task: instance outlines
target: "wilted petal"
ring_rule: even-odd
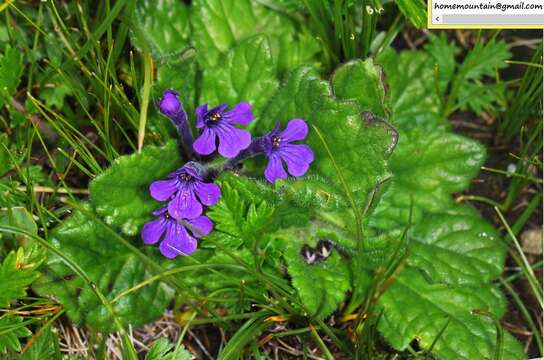
[[[178,185],[176,179],[170,180],[162,180],[151,183],[149,190],[152,197],[156,200],[161,201],[165,201],[171,197],[177,189]]]
[[[308,133],[308,127],[305,121],[301,119],[291,119],[287,125],[286,129],[279,135],[283,141],[288,142],[296,141],[305,139]]]
[[[227,158],[231,158],[236,156],[242,150],[246,149],[250,145],[251,141],[251,134],[246,130],[236,128],[230,125],[225,123],[220,125],[216,127],[217,135],[219,139],[219,144],[218,151],[220,155]]]
[[[216,204],[221,193],[219,186],[213,183],[208,183],[198,182],[195,186],[195,192],[198,197],[203,205],[210,206]]]
[[[286,179],[287,175],[282,165],[280,157],[276,154],[271,154],[268,159],[269,159],[268,165],[265,170],[265,177],[269,182],[274,183],[276,179],[280,178],[281,179]]]
[[[192,190],[185,188],[178,191],[173,200],[169,202],[168,207],[168,211],[171,216],[175,219],[180,219],[184,218],[189,219],[195,218],[201,215],[202,211],[202,206],[195,196]]]
[[[208,128],[205,128],[202,134],[196,140],[193,144],[193,148],[198,154],[203,155],[208,155],[214,152],[216,148],[216,136],[215,132]]]
[[[227,112],[224,113],[224,117],[229,123],[234,124],[247,125],[253,120],[253,116],[252,109],[250,104],[246,102],[241,102],[237,104],[237,105]]]
[[[147,244],[153,244],[159,241],[165,231],[166,227],[166,220],[162,217],[161,217],[144,224],[141,233],[142,240]]]
[[[208,217],[204,216],[201,216],[194,219],[187,220],[188,223],[196,229],[199,231],[195,231],[194,229],[189,228],[194,235],[194,236],[198,238],[202,234],[206,235],[210,233],[213,228],[213,223]]]
[[[304,175],[307,171],[311,162],[314,160],[314,156],[313,152],[309,146],[304,144],[285,144],[278,153],[282,160],[284,160],[287,166],[289,173],[293,176],[300,176]]]

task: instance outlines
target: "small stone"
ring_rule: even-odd
[[[524,252],[531,255],[539,255],[543,253],[543,246],[542,229],[531,229],[524,231],[521,235],[521,245]]]

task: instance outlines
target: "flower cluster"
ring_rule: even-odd
[[[241,161],[259,155],[265,155],[269,160],[263,175],[272,184],[278,179],[286,179],[288,174],[297,177],[305,174],[315,157],[309,145],[293,143],[307,138],[308,126],[303,119],[291,119],[285,129],[281,132],[279,122],[272,131],[253,140],[249,131],[236,127],[237,125],[248,126],[254,119],[250,103],[240,102],[228,111],[228,104],[222,104],[209,109],[207,103],[196,108],[196,128],[199,132],[199,137],[193,141],[193,134],[185,111],[175,91],[167,89],[158,104],[159,111],[171,120],[176,127],[181,140],[181,144],[187,163],[179,169],[168,175],[167,179],[155,181],[151,184],[149,190],[153,199],[167,203],[151,214],[157,218],[143,225],[141,235],[145,244],[154,244],[160,241],[159,250],[165,257],[172,258],[193,253],[197,247],[197,238],[210,233],[213,228],[213,222],[203,214],[204,207],[216,204],[221,194],[219,186],[210,181],[212,174],[217,173],[217,168],[199,160],[217,151],[221,156],[228,158],[219,169],[224,170],[235,168]]]

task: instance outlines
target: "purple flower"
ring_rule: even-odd
[[[191,158],[192,154],[191,144],[193,143],[193,134],[188,122],[187,115],[178,97],[178,93],[172,90],[166,90],[158,103],[159,111],[164,115],[169,118],[176,127],[176,129],[182,141],[182,146],[187,157],[187,158]]]
[[[201,135],[193,144],[193,149],[199,154],[204,155],[208,155],[214,152],[217,148],[220,155],[227,158],[235,157],[240,151],[247,148],[251,142],[251,135],[247,130],[239,129],[233,126],[234,124],[247,125],[253,120],[253,116],[250,103],[245,102],[241,102],[229,111],[225,111],[228,105],[223,104],[208,110],[207,104],[196,107],[197,122],[195,128],[203,129]]]
[[[301,176],[305,174],[314,158],[313,152],[309,146],[304,144],[291,144],[291,142],[305,139],[308,132],[308,127],[305,121],[301,119],[292,119],[287,125],[286,129],[279,134],[279,123],[275,129],[268,134],[264,136],[264,151],[269,160],[268,164],[265,170],[265,177],[269,182],[274,183],[277,178],[286,179],[287,175],[283,167],[282,160],[287,166],[288,173],[294,176]]]
[[[171,118],[178,117],[182,111],[184,114],[184,110],[178,98],[178,92],[171,90],[165,90],[162,97],[158,104],[159,108],[159,111],[163,114]]]
[[[151,184],[149,189],[152,197],[159,201],[163,201],[170,200],[167,207],[169,215],[176,219],[194,219],[200,216],[203,210],[202,205],[210,206],[216,203],[221,193],[219,186],[212,183],[205,183],[200,175],[199,167],[195,162],[190,162],[168,176],[168,180],[162,180],[156,181]]]
[[[142,229],[141,236],[145,244],[154,244],[162,240],[159,247],[161,253],[168,258],[174,258],[181,255],[185,256],[194,252],[197,247],[197,239],[202,234],[209,234],[214,226],[212,222],[207,216],[200,216],[193,219],[185,219],[183,220],[188,226],[173,218],[168,213],[166,206],[153,212],[153,216],[158,216],[156,219],[146,223]]]

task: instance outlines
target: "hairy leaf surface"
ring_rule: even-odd
[[[143,37],[150,47],[155,58],[160,59],[166,56],[172,57],[173,55],[178,54],[189,45],[190,30],[189,11],[189,7],[181,1],[173,0],[138,0],[134,15],[134,22],[140,34],[133,34],[133,41],[137,46],[141,48],[141,44],[139,44],[139,36]]]
[[[383,67],[388,85],[391,115],[390,121],[395,128],[400,131],[406,131],[418,127],[430,131],[446,127],[446,122],[442,114],[442,106],[440,97],[436,90],[437,86],[432,64],[428,55],[424,52],[406,51],[399,53],[392,50],[386,50],[377,57],[376,62]]]
[[[332,254],[321,262],[313,264],[306,263],[301,255],[301,250],[305,243],[314,248],[320,239],[329,239],[339,244],[338,235],[333,231],[327,230],[325,224],[313,224],[309,226],[289,231],[285,233],[283,240],[285,247],[284,255],[292,281],[292,285],[296,289],[302,303],[310,315],[322,318],[332,313],[344,299],[351,285],[351,278],[348,265],[337,250],[333,249]]]
[[[489,319],[473,315],[471,310],[484,309],[500,317],[505,311],[505,302],[499,290],[492,285],[483,283],[468,285],[458,285],[431,283],[415,268],[407,267],[378,301],[378,306],[383,307],[383,315],[378,328],[395,349],[405,350],[412,340],[417,339],[419,346],[423,349],[429,349],[434,340],[438,338],[432,352],[441,359],[477,359],[492,358],[495,349],[496,333],[495,323]],[[504,347],[505,359],[524,359],[523,349],[510,334],[506,333]],[[438,339],[441,330],[446,326],[444,331]]]
[[[114,239],[109,231],[101,224],[89,218],[78,210],[50,234],[52,244],[66,256],[76,262],[88,275],[110,302],[123,291],[133,287],[151,276],[138,256]],[[50,254],[44,274],[32,287],[43,296],[52,296],[66,307],[68,315],[75,324],[88,326],[98,331],[110,332],[116,329],[109,313],[83,279],[66,266],[60,257]],[[170,295],[165,285],[160,282],[154,282],[121,298],[112,304],[114,312],[123,325],[131,325],[135,327],[151,321],[160,316],[170,300]]]
[[[439,212],[452,206],[453,202],[451,195],[466,188],[471,180],[478,172],[485,158],[485,148],[477,142],[461,136],[449,133],[437,132],[429,133],[418,128],[408,133],[401,133],[398,146],[390,159],[390,167],[394,176],[375,211],[375,215],[370,222],[381,228],[388,228],[406,224],[409,218],[410,208],[413,201],[413,220],[416,222],[422,219],[423,212]]]
[[[276,68],[274,64],[268,39],[264,36],[256,36],[243,41],[228,52],[217,66],[204,70],[200,103],[208,103],[211,107],[225,102],[232,106],[241,101],[245,101],[250,103],[255,114],[259,113],[277,87]]]
[[[235,45],[241,41],[256,34],[266,34],[271,44],[272,53],[280,72],[291,69],[309,59],[320,49],[316,39],[305,32],[297,33],[293,22],[286,16],[254,1],[246,0],[195,0],[192,5],[191,21],[193,29],[192,41],[199,52],[199,61],[204,67],[212,68],[219,63],[221,58]]]

